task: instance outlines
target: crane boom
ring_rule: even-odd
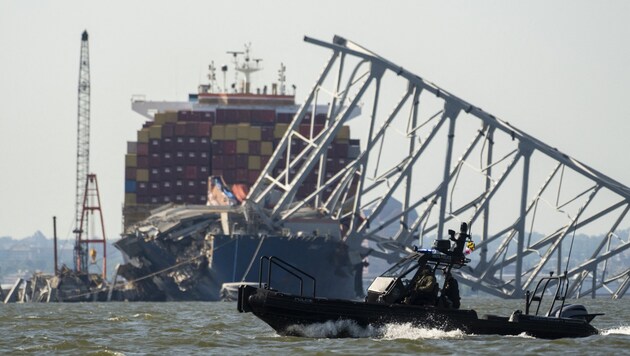
[[[87,262],[87,256],[86,252],[81,250],[79,241],[82,230],[88,230],[86,225],[81,226],[83,211],[84,196],[86,183],[89,170],[90,128],[90,83],[88,32],[84,31],[81,38],[80,65],[78,88],[78,107],[77,130],[76,182],[75,207],[75,227],[74,231],[77,241],[74,252],[75,270],[83,270],[86,266],[82,264]]]

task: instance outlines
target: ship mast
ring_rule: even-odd
[[[230,51],[226,52],[233,55],[233,60],[236,72],[235,75],[235,85],[239,84],[238,83],[238,72],[242,72],[245,77],[241,91],[241,92],[246,94],[250,93],[251,89],[251,74],[255,72],[259,71],[263,69],[260,65],[262,59],[258,58],[250,59],[250,52],[251,44],[245,44],[245,52]],[[239,63],[238,58],[239,55],[244,55],[244,62]],[[255,61],[255,65],[252,64],[251,61]]]

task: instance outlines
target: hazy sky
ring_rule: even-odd
[[[92,98],[90,171],[97,173],[109,239],[117,239],[121,229],[121,213],[124,194],[124,157],[127,140],[133,140],[144,119],[131,111],[131,96],[144,93],[150,100],[185,100],[205,78],[208,61],[227,65],[227,50],[241,50],[245,41],[253,44],[253,56],[263,58],[267,70],[258,80],[271,83],[281,60],[287,67],[288,82],[297,84],[299,99],[303,99],[331,53],[303,42],[304,35],[330,41],[334,33],[349,38],[584,162],[624,184],[630,186],[630,108],[627,97],[630,92],[630,2],[626,1],[315,1],[58,1],[2,0],[0,10],[0,236],[26,237],[38,230],[52,236],[52,215],[57,215],[59,236],[71,237],[74,214],[78,66],[81,34],[85,28],[89,31]]]

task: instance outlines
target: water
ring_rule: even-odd
[[[0,353],[101,355],[192,354],[228,355],[233,354],[323,354],[334,353],[346,355],[369,354],[414,354],[418,353],[443,354],[467,353],[488,355],[545,353],[550,354],[564,354],[568,352],[580,354],[630,354],[630,308],[625,300],[580,300],[591,313],[606,312],[592,322],[601,331],[600,335],[579,339],[539,340],[524,335],[515,337],[466,335],[458,331],[446,332],[416,328],[406,325],[389,325],[379,330],[356,328],[353,332],[358,338],[336,339],[321,338],[341,326],[334,323],[312,327],[309,331],[312,338],[285,337],[277,335],[272,329],[250,313],[237,313],[235,303],[219,302],[207,303],[108,303],[54,304],[0,304]],[[486,313],[508,315],[515,309],[523,309],[520,301],[479,298],[464,298],[461,307],[474,307],[480,315]]]

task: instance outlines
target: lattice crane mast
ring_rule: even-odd
[[[106,279],[106,250],[105,235],[102,212],[100,208],[100,198],[95,174],[89,174],[90,128],[90,85],[89,52],[88,33],[84,31],[81,39],[80,66],[78,88],[77,148],[76,167],[75,214],[75,228],[73,232],[75,236],[74,259],[74,269],[78,272],[88,272],[88,250],[90,243],[102,244],[103,258],[102,275]],[[102,238],[88,238],[89,222],[88,215],[92,215],[95,211],[99,212],[102,234]],[[95,262],[97,252],[93,250],[89,252]]]

